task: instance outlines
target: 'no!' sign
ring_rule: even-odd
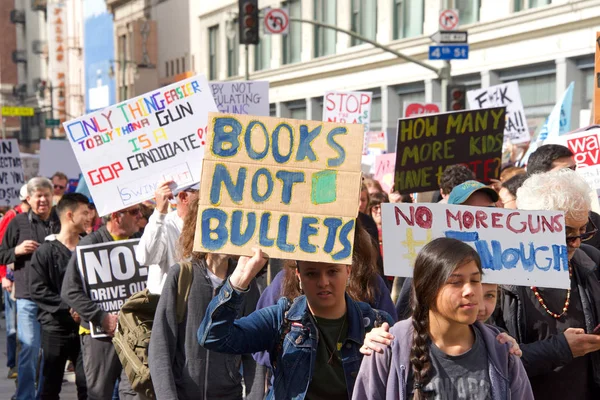
[[[264,34],[288,34],[289,28],[289,14],[287,8],[279,8],[275,9],[271,9],[266,12],[263,22],[264,22]]]

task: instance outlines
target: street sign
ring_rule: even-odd
[[[45,123],[46,127],[56,127],[60,126],[60,120],[58,119],[45,119]]]
[[[34,108],[30,107],[17,107],[3,106],[1,109],[2,116],[28,117],[34,116]]]
[[[440,12],[439,21],[439,30],[457,30],[459,23],[459,13],[458,9],[445,9]]]
[[[430,39],[437,43],[444,44],[451,44],[468,43],[468,31],[439,31],[430,36]]]
[[[429,60],[464,60],[468,59],[469,49],[469,44],[465,44],[461,45],[451,45],[429,46]]]
[[[277,8],[275,9],[271,9],[266,12],[264,19],[264,34],[287,34],[289,30],[289,16],[287,8]]]

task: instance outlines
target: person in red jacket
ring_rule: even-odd
[[[16,379],[17,375],[16,364],[16,342],[17,338],[16,327],[16,305],[15,300],[11,298],[11,294],[13,283],[10,272],[7,277],[7,265],[0,265],[0,278],[2,282],[4,300],[6,324],[7,344],[7,366],[9,370],[8,375],[8,379]],[[27,202],[27,186],[23,185],[20,190],[20,198],[21,204],[10,210],[0,220],[0,243],[10,222],[16,215],[29,210],[29,206]]]

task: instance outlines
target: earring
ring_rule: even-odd
[[[298,284],[300,293],[303,293],[302,285],[300,279],[298,279]]]
[[[350,283],[350,277],[348,277],[346,285],[346,287],[348,287]]]

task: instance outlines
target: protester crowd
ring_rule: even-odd
[[[498,181],[489,186],[476,181],[473,172],[464,165],[449,166],[440,177],[439,203],[527,210],[557,210],[565,213],[570,289],[484,284],[481,258],[474,249],[456,239],[433,239],[417,255],[412,279],[384,276],[382,256],[382,204],[392,202],[420,202],[420,196],[385,193],[377,180],[363,178],[351,265],[268,259],[258,247],[251,258],[193,251],[200,195],[198,184],[172,192],[172,181],[158,184],[153,202],[135,205],[99,218],[90,199],[81,193],[66,193],[67,177],[58,172],[50,179],[36,176],[20,189],[20,205],[5,213],[0,222],[0,271],[6,320],[8,378],[16,380],[15,400],[58,399],[67,367],[75,371],[78,399],[313,399],[600,399],[600,238],[600,216],[591,210],[590,187],[578,174],[571,150],[559,145],[542,145],[530,156],[526,169],[510,166],[502,170]],[[76,247],[125,240],[139,237],[135,256],[140,265],[148,266],[147,298],[155,301],[149,344],[139,355],[150,371],[144,376],[122,361],[111,337],[118,333],[119,316],[102,309],[90,296],[83,281]],[[90,329],[100,326],[109,338],[92,338]],[[140,390],[140,381],[151,381],[153,390]]]

